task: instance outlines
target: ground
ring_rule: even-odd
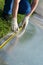
[[[19,38],[16,37],[14,38],[9,42],[1,49],[0,50],[0,65],[43,65],[43,17],[41,16],[41,17],[38,15],[39,13],[40,15],[43,15],[43,5],[42,7],[43,3],[43,0],[39,0],[41,1],[39,3],[41,4],[39,4],[37,9],[36,10],[36,11],[38,14],[37,14],[33,14],[35,15],[31,17],[30,20],[30,21],[27,28],[25,33],[23,34],[24,35]],[[40,11],[39,12],[39,10],[40,10]]]
[[[11,21],[12,15],[9,20],[9,21],[2,20],[2,14],[4,5],[4,1],[6,0],[0,0],[0,38],[1,38],[11,31]],[[18,24],[24,17],[24,15],[18,14]]]

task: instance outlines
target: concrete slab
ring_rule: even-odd
[[[4,48],[0,50],[0,65],[43,65],[43,30],[35,25],[31,22],[30,24],[29,22],[29,24],[26,31],[24,35],[18,39],[19,38],[14,38],[14,39],[10,41],[11,42],[7,44]]]
[[[36,10],[36,12],[42,16],[43,16],[43,0],[39,0],[39,4]]]
[[[21,37],[20,38],[15,38],[14,39],[10,41],[10,43],[8,43],[3,49],[0,49],[0,65],[43,65],[43,17],[40,17],[39,15],[36,14],[34,14],[34,16],[33,17],[31,17],[30,22],[26,30],[25,34]],[[43,9],[43,7],[39,5],[38,7],[39,7],[39,9],[36,10],[37,12],[41,12],[41,16],[43,16],[42,9]],[[43,0],[40,0],[40,2],[42,2],[43,3],[42,1],[43,1]],[[40,9],[40,7],[42,7],[41,9]],[[42,4],[41,4],[42,5]],[[40,10],[39,10],[40,9]],[[40,10],[41,10],[41,11]]]
[[[43,29],[43,17],[37,14],[35,14],[30,18],[30,22],[34,24],[40,28]]]

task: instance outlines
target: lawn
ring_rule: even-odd
[[[4,5],[4,0],[0,0],[0,39],[11,31],[11,21],[12,15],[9,20],[9,21],[2,20],[1,16],[2,16],[3,9]],[[24,15],[18,14],[18,24],[24,17]]]

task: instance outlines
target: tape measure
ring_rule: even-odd
[[[22,31],[22,27],[20,27],[18,31],[13,33],[13,34],[10,35],[10,36],[6,39],[6,36],[2,39],[3,42],[3,39],[6,39],[4,42],[1,43],[1,41],[0,41],[0,49],[3,48],[8,42],[19,34],[20,31]]]

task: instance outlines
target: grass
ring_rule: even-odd
[[[4,4],[4,0],[0,0],[0,38],[1,38],[11,31],[11,19],[9,19],[9,22],[4,20],[3,21],[1,17],[2,15]],[[24,15],[18,14],[18,23],[20,23],[20,22],[24,17]]]

